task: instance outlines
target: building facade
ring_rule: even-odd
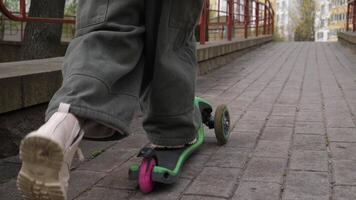
[[[347,0],[318,0],[317,3],[316,8],[315,31],[315,40],[320,42],[325,41],[337,41],[337,32],[345,31],[346,27],[347,4]]]
[[[330,31],[329,24],[330,26],[331,6],[331,0],[318,0],[320,1],[316,1],[316,5],[315,26],[315,41],[322,42],[331,40],[330,39]]]
[[[329,28],[330,32],[329,41],[336,41],[337,39],[337,32],[344,31],[346,30],[346,26],[347,8],[347,0],[331,0],[330,9],[330,19]]]

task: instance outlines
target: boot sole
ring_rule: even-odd
[[[39,136],[27,137],[21,142],[20,149],[20,159],[23,161],[22,166],[17,178],[17,186],[25,199],[32,200],[67,200],[64,184],[60,181],[59,173],[63,163],[64,155],[62,148],[56,143],[49,139]]]

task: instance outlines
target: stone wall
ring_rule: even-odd
[[[0,54],[0,63],[5,62],[20,61],[21,59],[21,47],[22,43],[20,42],[14,42],[4,41],[0,41],[0,52],[3,52],[1,53]],[[58,56],[62,56],[64,55],[68,45],[68,43],[63,43],[61,46],[61,48],[59,50]]]

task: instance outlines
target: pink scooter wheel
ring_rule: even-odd
[[[153,170],[156,165],[156,162],[154,158],[144,158],[142,161],[141,166],[140,164],[138,183],[139,181],[139,186],[140,190],[144,193],[150,193],[153,189],[154,183],[153,185],[152,174]]]

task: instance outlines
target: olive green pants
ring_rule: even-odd
[[[200,114],[195,113],[194,100],[195,84],[197,72],[196,49],[196,42],[194,36],[194,30],[202,8],[203,0],[79,0],[79,4],[77,16],[76,35],[69,45],[65,58],[63,68],[63,84],[53,97],[49,105],[46,115],[47,120],[57,109],[60,102],[71,104],[70,112],[81,118],[88,119],[118,130],[125,134],[129,133],[129,126],[136,108],[140,105],[145,116],[143,126],[151,142],[160,145],[178,145],[186,143],[194,139],[199,123]]]

